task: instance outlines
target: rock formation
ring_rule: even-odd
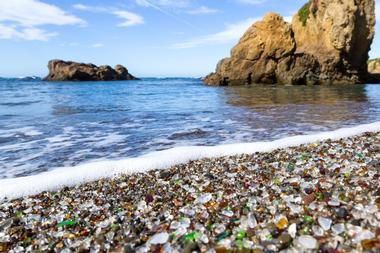
[[[371,74],[380,74],[380,58],[378,58],[376,59],[370,60],[368,63],[368,72]]]
[[[236,85],[248,83],[287,84],[346,84],[364,82],[368,76],[367,67],[368,53],[374,36],[375,16],[375,7],[374,0],[311,0],[304,5],[294,17],[291,24],[284,21],[282,17],[274,13],[267,14],[262,21],[257,22],[251,26],[238,43],[231,51],[231,57],[221,60],[218,64],[215,72],[204,78],[205,83],[211,85]]]
[[[368,68],[369,76],[367,82],[370,83],[380,83],[380,58],[376,58],[378,59],[373,59],[368,62]]]
[[[44,78],[44,80],[51,81],[104,81],[127,80],[133,80],[138,79],[129,73],[127,69],[121,65],[116,65],[114,69],[109,66],[98,66],[91,64],[78,63],[69,61],[55,60],[51,60],[48,64],[49,73],[47,77]]]

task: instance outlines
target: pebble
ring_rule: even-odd
[[[336,215],[340,218],[344,219],[347,218],[348,214],[348,212],[346,208],[337,208],[336,211]]]
[[[194,204],[204,204],[208,202],[212,199],[212,194],[209,193],[207,194],[202,195],[195,200]]]
[[[332,206],[336,207],[340,206],[340,202],[336,200],[330,200],[328,203],[329,206]]]
[[[234,214],[234,212],[229,210],[224,210],[223,209],[222,214],[228,217],[232,217]]]
[[[345,232],[345,225],[341,223],[340,224],[336,224],[331,228],[333,233],[337,235],[339,235],[344,232]]]
[[[325,231],[320,226],[316,225],[314,225],[313,227],[312,225],[312,230],[315,236],[319,236],[319,237],[323,236]]]
[[[323,230],[327,231],[331,228],[332,222],[333,221],[329,218],[322,217],[318,217],[318,222],[320,226],[321,226]]]
[[[172,167],[168,169],[130,175],[120,175],[112,179],[104,179],[73,187],[67,187],[56,192],[44,192],[37,195],[0,203],[0,252],[153,252],[157,253],[176,252],[256,252],[319,252],[323,253],[360,252],[380,253],[380,200],[379,187],[380,133],[367,133],[362,135],[334,141],[327,141],[264,153],[247,154],[217,158],[207,158]]]
[[[252,229],[254,228],[258,225],[257,221],[255,217],[251,212],[248,216],[247,222],[249,227]]]
[[[295,238],[296,237],[297,229],[297,225],[294,223],[290,225],[288,229],[288,232],[292,238]]]
[[[299,237],[298,236],[296,243],[300,249],[304,250],[311,249],[316,249],[317,247],[318,242],[317,241],[314,237],[307,235],[303,235]]]
[[[164,244],[168,241],[169,237],[169,234],[165,232],[160,233],[156,234],[149,239],[148,244]]]

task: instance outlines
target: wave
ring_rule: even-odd
[[[114,161],[102,161],[89,163],[73,167],[65,167],[46,172],[36,175],[17,178],[7,179],[0,180],[0,200],[8,199],[12,199],[35,194],[45,191],[54,191],[67,186],[69,187],[103,178],[111,178],[121,174],[128,174],[145,172],[156,169],[164,169],[175,165],[182,164],[198,159],[229,156],[246,153],[265,152],[272,151],[276,149],[302,145],[330,139],[339,139],[361,134],[367,132],[373,132],[380,131],[380,121],[374,123],[339,129],[334,131],[305,135],[294,136],[268,142],[258,142],[250,143],[230,144],[215,146],[199,146],[179,147],[155,152],[135,158],[130,158]]]
[[[34,101],[30,101],[14,102],[10,102],[0,103],[1,106],[26,106],[34,104],[41,102],[41,100],[38,100]]]
[[[4,77],[0,77],[0,81],[41,81],[42,79],[41,77],[35,76],[27,76],[23,77],[14,77],[8,78]]]

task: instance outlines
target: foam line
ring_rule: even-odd
[[[339,139],[362,134],[366,132],[373,132],[380,131],[380,121],[370,124],[361,125],[349,128],[343,128],[338,130],[308,135],[289,137],[269,142],[263,142],[232,144],[216,146],[197,146],[181,147],[155,152],[136,158],[130,158],[114,161],[106,161],[94,162],[72,167],[59,168],[51,171],[31,176],[17,178],[0,180],[0,201],[6,199],[13,199],[30,195],[37,194],[43,191],[55,191],[63,187],[76,185],[97,180],[103,178],[111,178],[122,173],[128,174],[141,172],[145,172],[155,169],[164,169],[176,165],[186,163],[190,161],[205,158],[228,156],[246,153],[267,152],[280,148],[284,148],[317,142],[329,139]]]

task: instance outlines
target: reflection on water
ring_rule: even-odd
[[[229,104],[237,106],[245,106],[255,108],[262,106],[282,105],[291,104],[316,104],[320,105],[327,104],[336,104],[344,101],[367,102],[366,90],[366,86],[360,85],[334,86],[265,86],[257,85],[253,86],[231,87],[225,90],[226,98]]]
[[[285,136],[331,130],[347,126],[380,121],[380,86],[374,85],[284,87],[280,86],[220,87],[203,86],[199,79],[148,79],[124,82],[68,83],[47,83],[39,81],[27,82],[20,80],[0,80],[0,178],[13,177],[34,174],[57,167],[74,165],[100,159],[117,159],[136,156],[150,152],[178,146],[197,145],[208,145],[278,139]]]
[[[358,85],[336,86],[259,86],[229,87],[225,89],[225,99],[229,105],[248,108],[277,121],[276,123],[285,122],[304,122],[315,123],[321,125],[328,125],[334,122],[359,122],[368,117],[377,120],[379,111],[379,101],[378,96],[375,101],[369,101],[367,96],[368,90],[371,86]],[[380,93],[378,88],[370,91],[372,96]],[[374,102],[374,107],[369,105]],[[375,85],[371,87],[379,87]]]

